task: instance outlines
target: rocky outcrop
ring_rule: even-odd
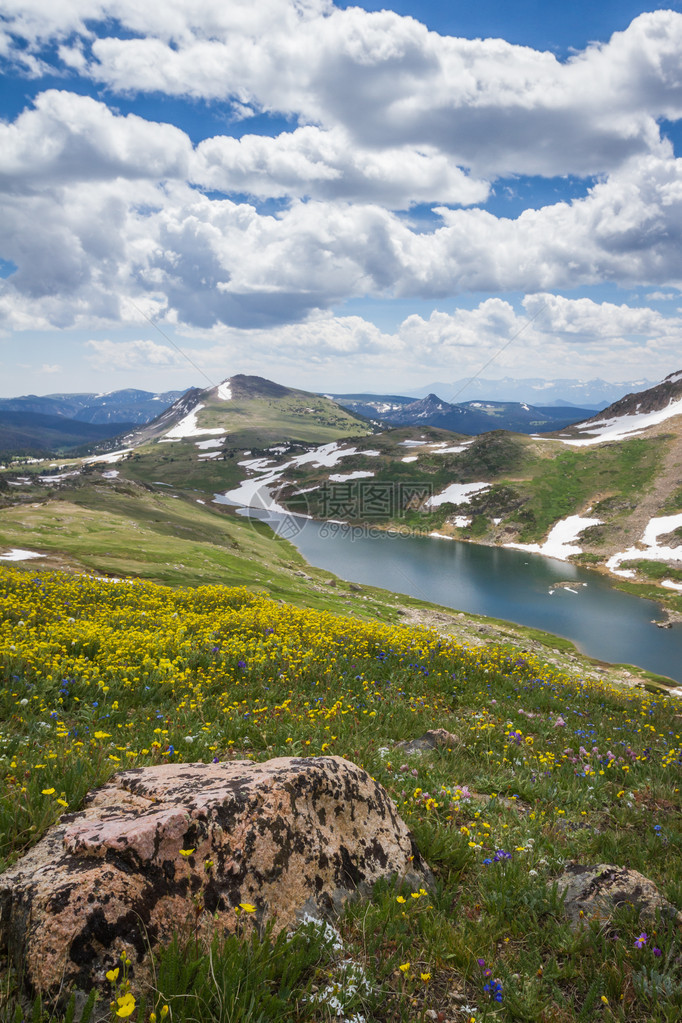
[[[0,877],[0,926],[3,943],[32,988],[53,993],[62,985],[86,989],[107,985],[105,975],[127,952],[133,989],[142,987],[148,977],[149,949],[169,940],[174,931],[203,935],[263,927],[271,920],[275,931],[294,925],[301,914],[328,915],[354,894],[366,891],[379,878],[399,874],[420,885],[428,881],[428,870],[386,791],[357,766],[339,757],[281,758],[264,763],[180,764],[141,768],[123,772],[89,796],[85,810],[64,816],[21,861]]]
[[[586,866],[572,863],[557,881],[558,893],[565,896],[564,908],[570,922],[575,926],[594,918],[603,924],[610,921],[615,910],[622,906],[632,906],[638,911],[642,922],[653,922],[657,911],[676,920],[678,924],[682,924],[682,915],[661,894],[655,885],[640,873],[627,868],[609,864]]]

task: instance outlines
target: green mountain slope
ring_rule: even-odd
[[[309,392],[282,386],[257,376],[236,375],[214,388],[189,391],[152,423],[131,435],[131,442],[136,446],[148,442],[174,443],[222,437],[225,448],[261,448],[284,442],[318,444],[349,436],[362,436],[371,432],[372,428],[364,419],[342,408],[331,399]]]

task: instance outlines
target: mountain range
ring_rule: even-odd
[[[422,387],[413,388],[413,397],[424,397],[433,392],[444,395],[449,402],[467,402],[480,399],[496,401],[514,401],[542,407],[558,404],[601,410],[620,398],[624,394],[643,390],[655,385],[657,381],[641,379],[612,383],[599,378],[589,380],[573,379],[548,380],[540,378],[523,378],[505,377],[500,379],[476,378],[462,378],[449,382],[437,381]]]
[[[151,439],[162,431],[169,415],[172,419],[178,410],[189,412],[196,397],[204,393],[201,389],[192,388],[187,391],[152,392],[135,389],[126,389],[103,393],[56,393],[43,396],[31,395],[0,399],[0,455],[40,456],[72,452],[133,431],[133,436]],[[379,426],[430,425],[471,435],[498,429],[529,433],[555,430],[589,417],[593,409],[572,407],[567,402],[562,406],[535,407],[523,402],[489,400],[450,404],[431,392],[423,399],[398,395],[318,395],[301,391],[316,402],[332,400],[354,415],[369,419],[374,429]],[[281,398],[287,389],[268,381],[270,399],[276,394]],[[243,393],[247,378],[238,374],[234,379],[237,396]],[[158,425],[139,432],[134,429],[158,421]],[[335,417],[338,422],[346,422],[345,415],[337,410]],[[261,379],[261,389],[266,385],[262,378],[250,377],[252,381]],[[245,397],[252,397],[246,388]]]
[[[50,394],[45,396],[29,395],[0,399],[0,454],[37,455],[71,451],[114,437],[138,424],[149,422],[184,392],[179,391],[151,392],[134,389],[124,389],[105,393]]]
[[[472,436],[498,429],[524,433],[537,433],[557,430],[590,417],[594,414],[594,409],[565,406],[536,407],[523,402],[478,400],[452,405],[431,392],[425,397],[417,400],[406,396],[391,395],[353,394],[329,395],[340,404],[363,416],[387,426],[428,425]]]
[[[103,393],[56,393],[43,396],[27,395],[14,398],[0,398],[0,411],[13,411],[61,417],[84,423],[97,424],[122,423],[127,425],[147,422],[157,417],[160,412],[185,392],[179,391],[151,392],[135,389],[124,389]]]

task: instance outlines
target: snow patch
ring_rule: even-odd
[[[343,482],[356,479],[373,477],[375,473],[371,471],[355,471],[347,474],[330,474],[329,480],[333,482]]]
[[[219,400],[228,401],[232,399],[232,396],[230,380],[229,379],[222,382],[219,386],[217,392],[217,396]]]
[[[320,489],[320,485],[316,485],[310,487],[298,490],[294,492],[292,496],[299,496]]]
[[[657,425],[677,415],[682,415],[682,398],[671,400],[666,408],[646,413],[637,413],[597,421],[593,423],[576,426],[575,430],[596,435],[582,439],[559,438],[563,443],[574,446],[585,446],[618,440],[633,436],[652,426]]]
[[[460,453],[466,449],[473,441],[465,442],[459,445],[449,446],[445,446],[439,445],[432,448],[432,453],[440,454],[455,453]]]
[[[682,561],[682,550],[678,548],[665,547],[658,544],[658,537],[682,526],[682,513],[652,518],[646,526],[640,541],[644,548],[635,546],[629,548],[610,557],[606,563],[606,567],[616,575],[632,578],[637,574],[629,569],[619,569],[623,561],[644,559],[658,561]]]
[[[417,461],[418,461],[418,456],[406,456],[401,459],[402,462],[407,463],[411,463]]]
[[[8,553],[0,554],[0,560],[15,561],[21,561],[45,557],[44,554],[16,548],[12,548]]]
[[[272,511],[286,513],[286,509],[277,504],[273,498],[270,488],[279,481],[282,474],[282,469],[271,469],[270,471],[255,477],[242,481],[237,487],[223,495],[227,501],[239,506],[249,508],[267,508]]]
[[[102,463],[111,464],[119,461],[126,455],[132,452],[133,448],[125,448],[105,455],[89,458],[85,460],[86,464]]]
[[[208,449],[221,447],[223,441],[222,436],[221,438],[210,439],[201,441],[196,441],[195,446],[199,449],[203,450]],[[223,432],[223,437],[227,435]]]
[[[426,507],[436,507],[446,503],[451,503],[456,505],[469,503],[471,495],[490,489],[490,484],[484,482],[463,484],[455,483],[448,486],[441,494],[432,496],[426,503]]]
[[[197,422],[197,414],[204,408],[204,404],[199,404],[190,412],[174,427],[165,434],[160,440],[162,442],[184,439],[205,434],[219,434],[224,435],[226,431],[222,428],[199,428]]]
[[[251,471],[256,472],[265,471],[266,466],[271,466],[273,459],[261,457],[260,458],[243,460],[239,461],[238,465],[245,467]]]
[[[308,452],[297,456],[283,468],[287,468],[291,466],[298,466],[311,463],[314,468],[329,467],[334,467],[341,458],[350,456],[358,453],[355,447],[340,449],[338,442],[332,442],[313,449]]]
[[[554,525],[543,544],[530,544],[508,543],[502,546],[541,554],[545,556],[565,560],[572,555],[582,553],[582,549],[573,543],[588,526],[603,524],[601,519],[589,518],[574,515],[561,520]]]

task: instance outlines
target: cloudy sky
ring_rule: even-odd
[[[397,391],[471,375],[656,381],[682,365],[682,2],[645,6],[625,0],[556,5],[538,0],[400,0],[389,10],[371,0],[359,6],[328,0],[0,0],[0,395],[137,387],[152,389],[204,386],[241,371],[315,389]]]

